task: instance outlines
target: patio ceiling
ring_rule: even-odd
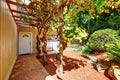
[[[16,24],[18,26],[28,27],[35,26],[37,27],[40,26],[41,23],[45,23],[50,17],[51,12],[53,12],[55,6],[48,0],[49,1],[45,0],[47,1],[43,0],[36,0],[36,3],[37,1],[40,5],[41,9],[40,10],[36,9],[35,10],[32,6],[35,4],[32,2],[27,5],[23,3],[17,2],[16,3],[17,0],[16,1],[10,0],[6,0],[7,3],[11,13]],[[23,19],[22,15],[27,15],[29,18],[29,20],[27,20]],[[40,18],[36,18],[36,13],[38,15],[42,17]],[[30,11],[30,9],[32,13],[33,11],[35,14],[29,13],[28,10]],[[49,10],[46,10],[47,9]]]
[[[63,8],[69,3],[73,2],[73,0],[61,0],[61,2],[55,2],[58,0],[34,0],[32,3],[32,1],[28,4],[23,3],[25,2],[19,2],[23,0],[7,0],[6,0],[7,3],[11,13],[15,22],[17,26],[27,27],[31,27],[33,26],[37,27],[41,27],[41,23],[42,25],[42,27],[48,22],[51,20],[55,20],[53,19],[54,15],[60,16],[59,15],[62,13],[58,13],[58,10],[61,10]],[[36,8],[34,7],[37,6]],[[27,0],[24,0],[25,1]],[[40,9],[37,9],[38,8]]]

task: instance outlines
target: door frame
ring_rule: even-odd
[[[33,51],[33,47],[32,49],[33,44],[32,37],[33,37],[32,32],[27,32],[21,31],[17,34],[19,35],[18,38],[18,55],[22,55],[21,54],[19,50],[20,45],[19,47],[20,41],[20,34],[30,34],[30,55]]]

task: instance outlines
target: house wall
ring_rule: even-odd
[[[17,28],[15,23],[10,12],[5,0],[0,0],[0,80],[8,80],[10,74],[16,60],[17,54]]]
[[[36,28],[26,27],[18,26],[18,32],[31,32],[32,34],[32,50],[33,52],[31,53],[36,53],[37,52],[36,47],[36,41],[37,29]]]

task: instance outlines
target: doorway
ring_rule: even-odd
[[[19,32],[19,55],[24,54],[31,54],[32,52],[32,33],[30,32]]]

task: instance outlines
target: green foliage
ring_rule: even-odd
[[[66,41],[71,42],[79,42],[79,43],[83,40],[81,39],[86,39],[86,38],[88,35],[85,29],[82,28],[78,26],[77,22],[78,20],[78,16],[76,16],[76,12],[75,12],[75,16],[70,14],[73,12],[71,11],[76,11],[78,9],[76,8],[73,9],[69,8],[69,11],[70,9],[69,15],[65,15],[64,18],[65,24],[64,28],[64,32],[63,36]]]
[[[86,46],[82,46],[81,51],[82,49],[82,54],[81,55],[85,56],[90,54],[92,50],[87,46],[85,45]]]
[[[109,25],[112,25],[110,26],[117,30],[118,29],[120,28],[120,9],[117,11],[111,10],[110,17],[109,15],[108,21]]]
[[[113,61],[120,62],[120,40],[119,40],[115,43],[117,44],[113,44],[109,43],[105,45],[108,52],[105,56],[107,57],[106,60],[109,61]]]
[[[80,26],[82,28],[86,29],[88,33],[89,31],[89,27],[91,18],[90,17],[88,12],[78,12],[77,15],[78,19],[77,22],[78,26]]]
[[[119,34],[118,31],[110,29],[102,29],[104,30],[99,30],[94,32],[90,37],[88,41],[85,46],[88,46],[84,48],[86,48],[85,50],[83,47],[82,52],[86,52],[84,51],[88,50],[88,48],[92,50],[90,51],[105,51],[106,50],[105,45],[106,43],[110,43],[114,44],[116,42],[116,38],[117,39]]]
[[[33,4],[33,7],[38,10],[42,9],[41,8],[40,3],[39,2],[35,2],[37,3]]]
[[[109,28],[117,30],[120,29],[120,9],[116,11],[117,10],[110,9],[110,12],[109,13],[105,13],[97,14],[96,17],[92,18],[90,16],[88,12],[86,11],[82,12],[78,12],[76,16],[77,16],[78,20],[77,18],[77,23],[79,27],[86,29],[86,30],[89,34],[90,35],[95,31],[101,29]]]
[[[114,30],[110,29],[102,29],[104,30],[99,30],[94,32],[90,37],[87,44],[94,52],[94,50],[101,51],[105,51],[105,44],[108,42],[114,43],[117,36],[118,36],[118,32]]]
[[[28,15],[24,14],[22,14],[21,17],[23,19],[26,21],[28,21],[30,17]]]
[[[66,38],[68,42],[79,42],[79,43],[83,40],[81,39],[86,39],[86,38],[88,35],[85,30],[80,28],[76,26],[77,27],[66,27],[64,30],[64,35],[63,36],[65,40]]]
[[[119,28],[120,30],[120,1],[116,0],[115,1],[113,0],[108,1],[104,0],[90,0],[89,3],[91,7],[86,10],[82,11],[80,10],[76,15],[78,19],[77,22],[78,26],[82,28],[85,28],[89,34],[90,35],[95,31],[101,29],[109,28],[118,30]],[[85,2],[84,3],[85,5]]]

